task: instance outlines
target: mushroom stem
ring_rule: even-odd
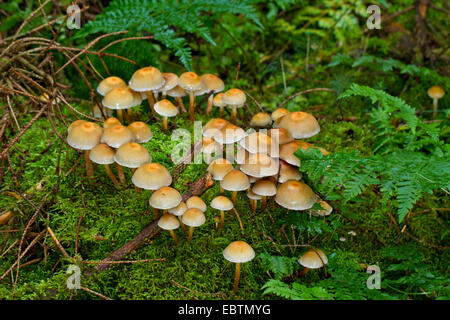
[[[85,153],[85,159],[86,171],[88,178],[92,178],[94,177],[93,172],[93,168],[92,163],[89,157],[90,151],[91,150],[86,150]]]
[[[309,268],[305,268],[305,269],[301,271],[298,275],[301,276],[307,273],[310,269]]]
[[[218,107],[220,108],[220,118],[223,118],[224,111],[224,107],[222,106]]]
[[[117,186],[120,185],[116,178],[112,172],[108,164],[104,164],[105,170],[107,174],[110,178],[114,184],[115,185]]]
[[[147,96],[148,103],[153,114],[154,115],[156,115],[156,113],[154,109],[154,106],[155,102],[154,97],[152,91],[148,91],[146,92]]]
[[[117,114],[118,120],[121,122],[119,123],[123,123],[123,113],[122,109],[117,109]]]
[[[239,282],[240,276],[240,263],[236,263],[236,269],[235,274],[234,285],[233,292],[236,294]]]
[[[232,201],[235,206],[236,203],[237,191],[233,191],[232,194]]]
[[[165,99],[167,95],[168,94],[164,91],[162,94],[162,99]]]
[[[140,193],[141,191],[141,189],[135,185],[134,187],[136,191],[136,192]],[[135,173],[136,169],[137,168],[132,168],[131,170],[133,174]]]
[[[191,243],[189,242],[191,241],[194,230],[194,227],[190,227],[189,230],[187,241],[187,243]]]
[[[178,216],[178,217],[180,224],[184,231],[186,231],[186,228],[183,222],[182,221],[182,216]]]
[[[195,111],[195,96],[193,91],[190,91],[189,94],[190,99],[189,110],[190,116],[190,120],[193,121],[195,120],[195,115],[194,117]]]
[[[433,98],[433,118],[436,118],[437,117],[438,109],[438,100],[437,98]]]
[[[224,212],[223,210],[219,211],[221,212],[221,220],[220,227],[222,228],[224,227],[224,223],[225,217]]]
[[[257,200],[251,199],[252,211],[253,213],[256,212],[257,206]]]
[[[222,195],[225,194],[225,191],[221,185],[220,187],[220,192]]]
[[[266,196],[262,196],[261,209],[262,212],[266,207],[267,202],[267,198]]]
[[[162,119],[162,125],[163,131],[167,131],[167,122],[168,118],[164,116]]]
[[[159,218],[159,210],[155,208],[153,208],[153,210],[154,220],[160,219]]]
[[[125,183],[126,180],[125,177],[122,166],[117,163],[115,163],[116,167],[117,167],[119,179],[121,183]]]
[[[206,111],[206,115],[209,115],[210,114],[212,109],[213,103],[214,94],[212,92],[208,98],[207,106]]]
[[[179,106],[183,113],[186,113],[187,111],[184,105],[181,97],[177,97],[176,100]]]
[[[232,112],[230,122],[234,124],[236,124],[237,112],[237,106],[233,106],[232,108]]]
[[[175,243],[178,244],[178,240],[173,230],[169,230],[170,233]]]

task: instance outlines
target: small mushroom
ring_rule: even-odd
[[[223,253],[224,258],[229,261],[236,264],[235,277],[233,291],[236,294],[239,283],[240,275],[240,267],[241,263],[245,263],[251,261],[255,257],[255,253],[253,249],[250,245],[243,241],[234,241],[226,247]]]
[[[118,77],[115,76],[111,76],[104,79],[99,83],[97,87],[97,91],[100,95],[104,97],[107,94],[113,89],[116,88],[120,88],[125,89],[127,86],[125,82],[125,81]],[[109,109],[103,108],[102,107],[103,114],[107,114]],[[95,115],[95,112],[92,113]],[[97,106],[92,106],[95,107]]]
[[[131,91],[127,88],[114,88],[107,93],[103,98],[102,103],[105,107],[116,110],[119,121],[123,123],[123,109],[127,109],[136,106],[136,101],[135,97]]]
[[[230,121],[232,122],[230,123],[236,123],[237,112],[237,108],[242,108],[246,101],[246,96],[244,92],[242,90],[235,88],[234,88],[225,92],[223,96],[222,97],[223,102],[228,106],[232,108],[232,112]]]
[[[179,221],[178,220],[173,214],[167,213],[162,216],[158,221],[158,225],[161,229],[169,231],[173,239],[176,244],[178,243],[178,240],[173,230],[177,229],[180,225]]]
[[[178,114],[178,110],[173,104],[173,103],[166,99],[164,99],[159,101],[154,105],[154,109],[156,113],[162,116],[162,125],[163,131],[167,131],[167,121],[168,117],[174,117]]]
[[[186,113],[187,111],[183,103],[182,97],[186,96],[187,94],[185,90],[179,86],[177,84],[177,86],[167,92],[167,95],[171,97],[175,98],[179,108],[180,108],[183,113]]]
[[[101,138],[101,142],[106,144],[111,147],[117,149],[122,145],[134,141],[135,136],[132,131],[128,128],[120,124],[117,125],[109,126],[103,131]]]
[[[433,86],[429,88],[428,93],[429,97],[433,99],[433,117],[434,119],[437,115],[438,109],[438,100],[444,96],[445,94],[445,92],[441,87],[437,86]]]
[[[226,174],[220,182],[220,184],[223,189],[228,191],[232,191],[232,201],[235,206],[236,202],[237,192],[247,190],[250,186],[249,178],[242,172],[238,170],[232,170]]]
[[[157,163],[145,163],[140,166],[134,173],[132,177],[132,181],[135,186],[147,190],[157,190],[162,187],[170,186],[172,182],[172,178],[170,174],[166,168],[162,165]]]
[[[152,133],[150,127],[145,123],[141,121],[137,121],[128,125],[128,129],[130,129],[134,135],[134,138],[135,142],[140,143],[144,143],[149,141],[152,137]]]
[[[272,122],[271,116],[269,114],[262,112],[258,112],[260,113],[256,113],[252,118],[250,124],[250,126],[260,128],[268,127],[271,126]]]
[[[289,181],[282,183],[278,188],[275,198],[275,202],[281,206],[290,210],[303,210],[310,209],[314,204],[317,200],[317,196],[310,187],[301,181],[289,180]]]
[[[206,88],[206,92],[209,93],[208,101],[206,110],[206,114],[209,115],[211,111],[213,104],[214,94],[223,91],[225,86],[223,80],[216,76],[217,75],[209,74],[205,74],[200,77],[202,79],[203,83]]]
[[[99,143],[103,130],[100,126],[95,123],[91,122],[84,122],[74,126],[68,130],[68,134],[67,141],[70,146],[78,150],[83,150],[85,155],[85,162],[87,175],[89,178],[93,178],[93,168],[92,163],[89,157],[90,151],[92,149]]]
[[[184,231],[185,230],[186,232],[186,229],[182,221],[182,216],[187,209],[188,209],[186,203],[184,202],[180,202],[178,206],[175,207],[168,210],[168,212],[178,217],[180,223]]]
[[[119,183],[109,167],[109,164],[113,164],[114,162],[114,154],[115,154],[114,150],[107,145],[105,144],[98,144],[91,150],[89,156],[91,161],[95,163],[104,165],[106,171],[111,180],[116,186],[120,184]]]
[[[196,196],[191,196],[186,202],[187,207],[188,209],[195,208],[200,210],[204,213],[207,209],[207,207],[205,203],[200,197]]]
[[[213,161],[209,164],[207,171],[212,175],[212,179],[220,182],[226,174],[233,170],[233,166],[231,162],[225,159],[221,158]],[[220,185],[220,190],[221,194],[224,194],[224,190]]]
[[[278,127],[288,130],[294,139],[299,139],[312,137],[320,132],[320,128],[319,124],[314,116],[308,113],[300,111],[289,113],[282,117],[280,123],[279,121]]]
[[[166,81],[160,71],[156,67],[148,66],[150,67],[145,67],[138,70],[133,74],[129,82],[129,85],[132,90],[139,92],[146,92],[147,96],[148,103],[153,113],[154,113],[154,107],[155,101],[153,93],[160,89],[164,85]]]
[[[201,79],[196,73],[192,72],[185,72],[180,76],[178,81],[178,85],[186,91],[189,95],[190,99],[189,110],[190,116],[190,120],[193,121],[195,120],[195,96],[194,92],[202,89],[203,87],[203,83]]]
[[[277,174],[279,170],[279,161],[277,158],[273,158],[265,154],[258,153],[256,154],[250,154],[246,162],[240,165],[240,170],[244,173],[251,176],[259,178],[271,176]]]
[[[276,122],[284,116],[290,113],[287,109],[283,108],[279,108],[277,109],[271,113],[271,117],[272,121]]]
[[[321,199],[318,199],[317,202],[320,205],[322,209],[318,210],[311,209],[311,214],[315,216],[321,216],[323,217],[328,216],[332,213],[333,209],[327,202]]]
[[[175,207],[179,205],[182,200],[180,193],[175,189],[171,187],[165,186],[167,187],[162,187],[154,192],[152,194],[149,200],[149,205],[153,208],[154,216],[155,220],[159,218],[159,214],[158,209],[164,210],[163,214],[167,210]]]
[[[327,257],[324,252],[320,249],[316,249],[312,248],[302,255],[298,261],[300,265],[304,266],[306,268],[299,274],[301,275],[305,274],[307,272],[311,269],[317,269],[322,267],[328,263],[328,261]]]
[[[106,119],[103,124],[103,128],[106,129],[115,125],[121,125],[121,123],[117,118],[113,117],[110,117]]]
[[[172,73],[162,73],[163,78],[165,79],[165,83],[164,84],[161,88],[156,91],[162,93],[162,99],[165,99],[168,92],[173,89],[178,85],[178,77],[176,74]]]
[[[190,227],[189,230],[187,241],[187,243],[190,243],[194,230],[195,227],[198,227],[204,224],[206,220],[204,213],[200,210],[196,208],[193,208],[186,210],[182,216],[182,222],[186,225]]]
[[[140,167],[142,164],[146,163],[151,162],[152,158],[146,149],[141,145],[137,143],[133,142],[129,142],[122,145],[116,151],[114,159],[116,163],[123,167],[131,168],[133,173],[135,172],[136,168]]]
[[[277,188],[275,183],[269,179],[261,179],[257,181],[256,181],[252,188],[252,192],[262,197],[261,211],[262,210],[264,210],[266,206],[267,197],[275,196],[277,192]]]
[[[225,218],[224,211],[228,211],[232,209],[233,209],[234,206],[231,200],[224,196],[217,196],[211,201],[210,206],[214,209],[215,209],[219,210],[221,214],[221,218],[220,227],[223,228]]]
[[[250,189],[251,190],[247,190],[247,196],[250,200],[253,214],[255,211],[256,213],[257,205],[257,201],[262,199],[262,196],[256,194]]]
[[[219,115],[221,117],[223,117],[224,111],[224,107],[227,105],[222,101],[223,93],[218,93],[218,94],[214,96],[213,101],[213,106],[218,107],[220,108]]]

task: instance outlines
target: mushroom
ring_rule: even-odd
[[[272,122],[271,116],[269,114],[262,112],[258,112],[260,113],[256,113],[252,118],[250,124],[250,126],[254,127],[258,127],[262,128],[271,126]]]
[[[187,209],[188,209],[186,203],[184,202],[180,202],[178,206],[175,207],[168,210],[168,212],[178,217],[180,223],[184,231],[186,229],[182,221],[182,216]]]
[[[79,120],[81,119],[73,121],[69,126],[67,130],[69,134],[71,130],[76,127],[87,122],[88,121],[83,120]]]
[[[212,137],[219,143],[223,145],[230,145],[223,151],[226,153],[225,157],[228,158],[234,157],[234,144],[242,139],[247,136],[247,133],[241,128],[230,123],[223,128]]]
[[[251,190],[247,190],[247,196],[250,200],[252,209],[252,212],[256,212],[257,206],[257,201],[262,199],[262,196],[256,194],[250,189]]]
[[[206,110],[206,114],[209,115],[211,111],[213,104],[214,94],[223,91],[225,86],[223,80],[216,76],[217,75],[209,74],[205,74],[200,77],[203,82],[203,83],[206,88],[206,92],[209,93],[208,101]]]
[[[186,96],[186,92],[184,89],[177,85],[177,86],[167,92],[167,95],[171,97],[175,98],[179,108],[180,108],[183,113],[186,113],[187,111],[184,106],[182,99],[182,97]]]
[[[159,214],[158,209],[164,210],[163,214],[167,210],[175,207],[179,205],[182,200],[180,193],[175,189],[171,187],[165,186],[153,192],[149,200],[149,205],[153,208],[154,216],[155,220],[159,218]]]
[[[298,181],[301,180],[302,176],[297,167],[293,166],[282,160],[280,160],[280,168],[279,173],[277,179],[279,183],[283,183],[289,180],[294,180]]]
[[[279,108],[277,109],[271,113],[271,117],[272,121],[276,122],[277,120],[281,119],[281,118],[289,113],[290,113],[287,109],[283,108]]]
[[[158,94],[160,91],[162,94],[162,99],[165,99],[168,92],[173,89],[178,85],[178,77],[176,74],[172,73],[162,73],[163,78],[165,79],[165,83],[164,84],[161,88],[157,90]]]
[[[251,176],[259,178],[271,176],[277,174],[279,170],[279,160],[271,157],[265,154],[259,153],[255,154],[250,154],[246,162],[240,165],[240,170],[244,173]]]
[[[245,103],[246,101],[246,97],[245,93],[241,90],[236,88],[234,88],[225,92],[223,96],[222,95],[222,100],[227,106],[232,107],[231,122],[236,124],[237,108],[241,108]]]
[[[152,133],[150,127],[145,123],[141,121],[137,121],[128,125],[128,127],[134,135],[134,138],[135,142],[140,143],[144,143],[149,141],[152,137]]]
[[[297,111],[288,114],[282,117],[280,123],[279,121],[278,127],[288,130],[294,139],[307,138],[311,137],[315,135],[320,132],[320,128],[319,124],[314,116],[310,114],[305,112]]]
[[[129,82],[129,85],[132,90],[139,92],[146,92],[147,96],[148,103],[153,113],[154,113],[154,106],[155,102],[154,98],[153,93],[160,89],[165,83],[166,81],[160,71],[156,67],[148,66],[150,67],[145,67],[138,70],[133,74]]]
[[[221,118],[214,118],[210,120],[203,126],[202,131],[202,135],[205,137],[210,137],[212,138],[217,135],[220,131],[222,129],[230,123],[226,120]]]
[[[261,210],[264,210],[266,206],[267,197],[275,196],[277,192],[277,188],[275,183],[269,179],[261,179],[257,181],[256,181],[252,188],[252,192],[262,197],[262,198]]]
[[[109,166],[109,164],[113,164],[114,162],[114,150],[107,145],[105,144],[97,144],[90,152],[89,157],[91,161],[95,163],[104,165],[107,174],[115,185],[119,185],[119,183],[112,172]]]
[[[267,135],[263,133],[259,132],[254,132],[239,141],[240,146],[248,151],[253,154],[259,153],[269,155],[274,157],[278,157],[279,153],[279,149],[276,143],[272,145],[272,139]]]
[[[157,114],[161,115],[163,119],[162,121],[162,125],[163,131],[167,131],[167,121],[168,117],[174,117],[178,114],[178,110],[173,104],[173,103],[166,99],[164,99],[159,101],[154,105],[154,109]]]
[[[120,88],[124,89],[128,86],[127,85],[124,80],[118,77],[114,76],[109,76],[101,81],[98,85],[97,87],[97,91],[103,98],[110,91],[115,88]],[[103,108],[103,113],[108,113],[106,112],[108,111]],[[92,107],[97,107],[100,109],[98,105]],[[95,112],[93,112],[93,113],[95,117]]]
[[[311,214],[315,216],[321,216],[323,217],[328,216],[332,213],[333,209],[327,202],[321,199],[318,199],[317,202],[321,207],[322,209],[319,210],[311,209]]]
[[[189,95],[190,99],[189,110],[190,116],[190,120],[193,121],[195,120],[195,97],[194,92],[202,89],[203,87],[203,83],[201,79],[196,73],[192,72],[185,72],[180,76],[178,81],[178,85],[186,91]]]
[[[103,128],[106,129],[115,125],[121,125],[121,122],[116,118],[114,117],[110,117],[106,119],[103,124]]]
[[[223,117],[224,111],[224,107],[227,105],[223,102],[222,97],[223,97],[223,93],[218,93],[218,94],[214,96],[213,101],[213,106],[221,108],[220,109],[220,114],[219,112],[220,117]]]
[[[316,249],[312,248],[302,255],[298,261],[300,265],[304,266],[306,268],[299,274],[301,275],[305,274],[307,272],[311,269],[317,269],[322,267],[328,263],[328,261],[327,257],[324,252],[320,249]]]
[[[70,146],[74,148],[79,150],[83,150],[85,155],[85,162],[87,175],[89,178],[93,178],[93,168],[92,163],[89,156],[90,150],[96,146],[100,141],[103,130],[100,126],[95,123],[86,121],[82,123],[79,123],[68,130],[68,134],[67,141]]]
[[[136,106],[136,99],[132,92],[127,88],[114,88],[107,93],[103,98],[102,103],[105,107],[116,110],[119,121],[123,123],[123,114],[122,110],[130,108]]]
[[[172,182],[172,178],[170,174],[166,168],[162,165],[158,163],[144,163],[135,171],[132,177],[132,181],[135,186],[147,190],[157,190],[162,187],[170,186]]]
[[[275,197],[275,201],[281,206],[290,210],[303,210],[310,209],[314,204],[317,200],[317,196],[310,187],[301,181],[290,180],[283,183],[279,186]]]
[[[221,152],[222,148],[220,144],[216,142],[213,138],[207,137],[203,137],[202,140],[202,148],[201,150],[205,157],[205,162],[210,165],[212,158],[211,154],[216,154],[219,152]]]
[[[117,149],[122,145],[134,141],[135,136],[132,131],[128,128],[120,124],[117,125],[109,126],[103,131],[101,138],[101,142],[106,144],[111,147]]]
[[[290,133],[286,129],[282,128],[273,128],[268,131],[267,134],[272,140],[272,142],[276,143],[278,146],[281,145],[294,141],[294,139]]]
[[[236,203],[236,199],[238,190],[239,191],[243,191],[248,189],[250,185],[249,178],[242,172],[238,170],[232,170],[226,174],[220,182],[220,185],[223,189],[228,191],[232,191],[232,201],[235,206]]]
[[[207,171],[212,175],[212,179],[220,182],[226,174],[233,170],[233,167],[230,161],[229,161],[225,159],[221,158],[213,161],[209,164]],[[220,188],[220,193],[224,195],[224,190],[221,185]]]
[[[135,172],[136,168],[140,167],[143,163],[151,162],[152,158],[146,149],[141,145],[137,143],[133,142],[129,142],[122,145],[118,148],[115,154],[114,160],[121,166],[131,168],[133,173]]]
[[[178,240],[173,230],[177,229],[180,225],[179,221],[178,220],[173,214],[167,213],[162,216],[158,221],[158,225],[161,229],[169,231],[173,239],[176,244],[178,243]]]
[[[441,87],[437,86],[433,86],[429,88],[428,93],[429,97],[433,99],[433,116],[434,118],[437,116],[438,108],[438,100],[444,96],[445,94],[445,92]]]
[[[187,243],[190,243],[194,230],[195,227],[198,227],[204,224],[206,220],[204,213],[200,210],[196,208],[192,208],[185,211],[182,216],[182,222],[186,225],[190,227],[189,230],[187,241]]]
[[[233,292],[236,293],[238,287],[240,276],[240,267],[241,263],[245,263],[251,261],[255,257],[255,253],[253,249],[250,245],[243,241],[234,241],[226,247],[223,253],[224,258],[229,261],[236,264],[235,278],[234,283]]]
[[[220,211],[221,215],[221,220],[220,225],[221,229],[224,225],[224,222],[225,218],[224,211],[228,211],[232,209],[233,209],[234,206],[232,202],[227,197],[223,196],[217,196],[211,201],[210,206],[214,209],[216,209]]]
[[[196,196],[191,196],[186,202],[187,207],[188,209],[195,208],[200,210],[204,213],[207,209],[207,207],[205,203],[200,197]]]

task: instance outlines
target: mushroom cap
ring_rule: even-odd
[[[279,108],[277,109],[271,113],[271,118],[273,121],[277,121],[280,118],[290,113],[291,112],[284,108]]]
[[[262,198],[262,196],[256,194],[252,191],[251,190],[247,190],[247,196],[249,199],[256,200],[261,200]]]
[[[150,67],[145,67],[138,70],[133,74],[129,82],[129,86],[135,91],[139,92],[148,91],[155,91],[161,88],[165,84],[165,80],[161,72],[155,67],[149,66]]]
[[[221,149],[220,144],[217,143],[213,138],[209,137],[203,137],[202,140],[202,152],[206,154],[210,154],[218,152]]]
[[[158,221],[158,225],[161,229],[168,230],[172,230],[177,229],[180,225],[179,220],[172,214],[165,213]]]
[[[170,174],[166,168],[162,165],[158,163],[145,163],[140,166],[133,174],[132,179],[133,184],[140,188],[148,190],[156,190],[160,188],[165,186],[169,186],[172,182],[172,178]]]
[[[323,208],[320,210],[311,210],[312,215],[317,216],[328,216],[332,213],[333,209],[327,202],[321,199],[318,199],[317,202]]]
[[[278,143],[278,145],[281,145],[294,141],[294,139],[290,133],[286,129],[282,128],[273,128],[268,131],[267,135],[272,138],[272,142]]]
[[[104,130],[101,139],[101,143],[105,143],[111,147],[118,148],[122,145],[134,141],[134,135],[132,131],[128,128],[124,126],[119,124],[120,125],[115,125]]]
[[[258,113],[256,113],[252,118],[250,124],[250,126],[259,127],[266,127],[271,125],[272,124],[272,120],[270,115],[266,113],[260,112]]]
[[[433,99],[438,99],[442,98],[445,94],[445,92],[441,87],[437,86],[433,86],[428,89],[428,95]]]
[[[300,111],[296,111],[288,114],[282,117],[281,121],[279,122],[278,126],[285,129],[289,131],[294,139],[307,138],[311,137],[315,135],[320,132],[320,128],[319,124],[314,116],[308,113]]]
[[[207,87],[204,84],[203,87],[201,89],[194,91],[194,95],[197,96],[201,96],[209,92]]]
[[[255,253],[253,249],[250,245],[243,241],[235,241],[230,244],[224,249],[223,254],[224,258],[229,261],[235,263],[245,263],[250,261],[255,257]]]
[[[110,164],[114,163],[114,157],[115,151],[107,145],[100,143],[102,144],[98,144],[90,151],[89,156],[90,160],[95,163],[100,164]]]
[[[103,98],[102,103],[105,107],[116,110],[121,109],[127,109],[136,106],[136,102],[134,94],[127,88],[114,88],[107,93]]]
[[[178,110],[172,102],[166,99],[162,99],[154,104],[154,108],[155,112],[164,117],[173,117],[177,115],[178,114]]]
[[[328,263],[328,260],[325,254],[322,250],[318,249],[309,249],[307,252],[302,255],[298,261],[301,265],[307,268],[311,269],[315,269],[323,267],[323,265]]]
[[[213,99],[213,106],[220,107],[225,107],[226,105],[223,101],[222,99],[223,95],[223,93],[219,93],[215,95]]]
[[[162,73],[163,79],[164,77],[165,82],[163,86],[156,91],[166,93],[171,90],[175,88],[178,84],[178,77],[176,74],[172,73]]]
[[[104,96],[110,91],[115,88],[121,88],[126,89],[127,85],[124,80],[118,77],[114,76],[111,76],[104,79],[99,83],[97,87],[97,91],[100,95]]]
[[[182,198],[180,194],[177,190],[169,186],[165,186],[153,192],[149,200],[149,203],[151,207],[164,210],[173,208],[179,205],[182,200]]]
[[[206,222],[206,219],[204,213],[200,210],[196,208],[190,208],[183,213],[182,218],[182,222],[186,225],[190,227],[198,227],[202,225]]]
[[[152,133],[150,127],[145,123],[141,121],[136,121],[128,125],[128,127],[134,135],[134,140],[139,143],[144,143],[148,141],[152,138]]]
[[[68,132],[69,134],[71,130],[75,127],[87,122],[87,121],[79,119],[74,121],[69,125],[69,126],[67,130]]]
[[[226,197],[224,196],[217,196],[211,201],[210,206],[214,209],[220,210],[223,211],[228,211],[232,209],[233,209],[234,206],[232,201]]]
[[[206,204],[200,197],[196,196],[191,196],[186,202],[187,207],[188,209],[195,208],[200,210],[204,213],[207,209],[207,205]]]
[[[172,89],[168,91],[167,90],[167,95],[171,97],[178,98],[178,97],[182,97],[186,96],[187,93],[186,92],[184,89],[177,85]]]
[[[301,181],[290,180],[281,184],[278,189],[275,197],[275,201],[281,206],[288,209],[295,210],[305,210],[311,208],[317,200],[317,196],[310,187]]]
[[[277,144],[272,144],[272,139],[267,135],[263,133],[259,132],[254,132],[239,141],[239,145],[251,153],[256,154],[254,153],[268,154],[272,156],[277,157],[279,153],[279,149]]]
[[[328,155],[329,153],[328,151],[323,148],[319,147],[316,146],[301,140],[299,140],[299,144],[302,149],[307,150],[311,147],[312,148],[317,148],[321,151],[323,155]]]
[[[242,191],[248,189],[250,185],[249,179],[244,173],[239,170],[232,170],[226,174],[220,182],[220,186],[225,190],[232,191]]]
[[[226,105],[231,106],[239,107],[243,106],[246,101],[246,97],[245,93],[241,90],[236,88],[234,88],[225,92],[223,96],[222,95],[222,100]]]
[[[286,144],[281,145],[279,157],[283,160],[290,164],[295,166],[300,167],[300,159],[294,154],[298,149],[300,145],[300,141],[296,140]]]
[[[215,160],[210,163],[207,170],[212,176],[213,180],[220,181],[221,181],[226,174],[233,170],[233,166],[230,161],[227,160],[222,158],[220,158]]]
[[[130,142],[122,145],[117,149],[115,156],[115,162],[122,166],[130,168],[136,168],[140,167],[143,163],[151,162],[151,157],[146,148],[139,144],[134,142]]]
[[[100,141],[103,130],[98,124],[91,122],[85,122],[72,127],[68,133],[67,141],[70,146],[76,149],[81,150],[90,150],[96,146]]]
[[[279,173],[278,180],[279,183],[283,183],[289,180],[294,180],[298,181],[302,179],[302,175],[299,171],[298,168],[282,160],[280,162],[280,169]]]
[[[112,116],[112,110],[108,108],[104,108],[103,113],[102,112],[100,104],[97,103],[96,105],[95,103],[92,109],[93,117],[99,119],[103,118],[103,114],[109,117],[110,116]]]
[[[210,120],[203,126],[202,131],[202,135],[205,137],[213,137],[223,128],[230,123],[226,120],[221,118],[214,118]]]
[[[213,74],[205,74],[200,77],[203,82],[203,83],[206,88],[206,92],[211,92],[217,93],[223,91],[225,86],[223,80]]]
[[[114,117],[110,117],[106,119],[103,124],[103,128],[106,129],[115,125],[121,125],[121,122],[116,118]]]
[[[134,100],[133,105],[136,106],[141,104],[143,100],[141,92],[139,92],[132,90],[128,85],[127,90],[129,90],[131,92],[134,98]]]
[[[242,147],[238,146],[238,147],[234,160],[236,163],[240,165],[245,163],[248,161],[249,153],[247,150]]]
[[[272,180],[268,179],[261,179],[257,181],[256,181],[252,188],[252,192],[258,195],[263,196],[274,196],[277,192],[277,187],[275,183]]]
[[[182,201],[183,202],[180,202],[178,206],[175,207],[168,210],[168,212],[176,216],[182,216],[187,209],[188,209],[186,203]]]
[[[247,134],[242,128],[241,128],[233,124],[229,123],[219,131],[214,134],[213,137],[218,143],[223,144],[232,144],[239,141],[248,135]]]
[[[194,91],[201,90],[203,87],[203,83],[201,78],[196,73],[192,72],[185,72],[179,77],[178,81],[178,85],[182,88],[187,91]]]
[[[258,178],[270,176],[277,174],[279,169],[279,163],[278,159],[271,158],[271,157],[265,154],[258,153],[256,154],[250,154],[246,162],[240,166],[240,170],[246,174]]]

